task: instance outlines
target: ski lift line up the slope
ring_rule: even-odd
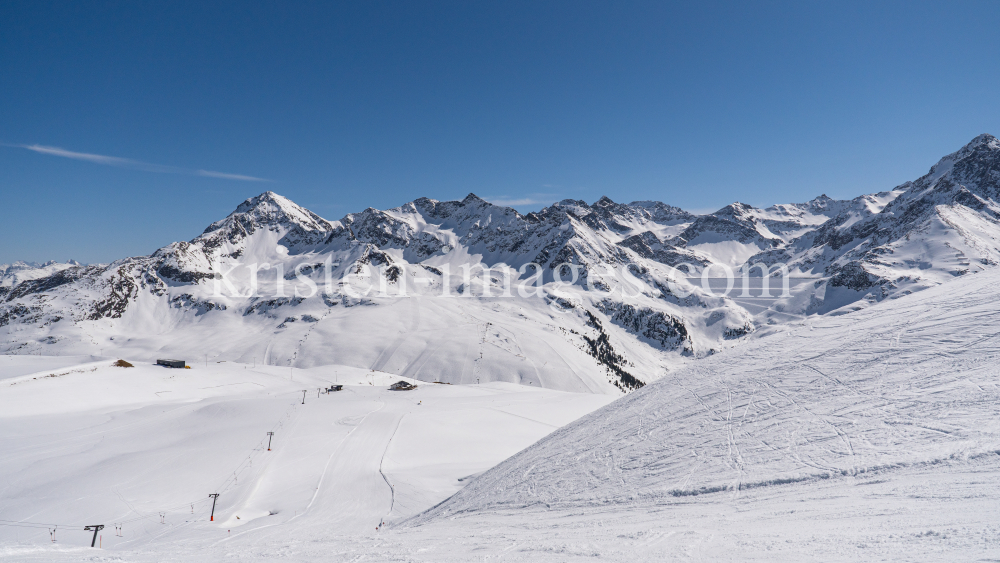
[[[238,476],[251,466],[253,458],[258,453],[272,450],[264,447],[265,439],[262,438],[250,451],[250,453],[224,481],[220,486],[216,487],[216,491],[226,492],[238,483]],[[274,435],[278,429],[294,410],[296,406],[303,404],[297,400],[299,391],[293,391],[276,395],[280,397],[290,394],[296,398],[282,416],[265,433],[269,438]],[[165,509],[169,512],[191,505],[199,505],[203,503],[207,503],[210,497],[183,503]],[[156,515],[150,514],[124,521],[120,523],[130,523],[146,519],[158,517]],[[340,384],[335,386],[343,388]]]
[[[0,526],[28,528],[33,529],[58,529],[78,531],[84,531],[88,528],[92,528],[93,524],[62,524],[0,519]],[[120,526],[153,518],[162,518],[161,513],[173,512],[186,507],[200,505],[207,502],[211,497],[180,503],[166,508],[160,508],[153,514],[147,514],[124,520],[115,520],[115,525]],[[249,455],[243,460],[225,481],[214,490],[226,492],[236,481],[236,477],[246,469],[245,465],[248,466],[252,465],[252,458],[256,452],[269,450],[262,450],[265,440],[261,439],[250,451]],[[271,427],[268,432],[273,433],[300,403],[296,400]],[[286,395],[293,395],[298,396],[299,391],[280,393],[275,397],[282,397]]]

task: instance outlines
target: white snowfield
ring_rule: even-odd
[[[284,536],[288,529],[322,529],[342,534],[370,536],[382,521],[393,522],[427,509],[457,491],[469,476],[482,472],[560,426],[612,400],[608,395],[567,393],[501,383],[464,386],[422,383],[413,391],[388,391],[388,385],[401,379],[395,375],[340,366],[302,370],[226,363],[196,364],[190,369],[172,369],[143,363],[131,368],[114,367],[108,359],[17,376],[0,381],[0,469],[4,484],[0,499],[0,559],[12,560],[90,557],[89,546],[92,535],[83,526],[103,523],[99,541],[105,550],[138,550],[158,561],[165,545],[195,541],[245,540]],[[319,394],[318,389],[345,383],[343,391]],[[210,493],[220,493],[212,522]],[[1,358],[4,362],[26,364],[27,357]],[[269,452],[267,432],[274,432]]]
[[[416,391],[390,392],[384,386],[399,377],[344,367],[303,370],[223,364],[192,369],[85,367],[0,380],[0,473],[4,478],[0,508],[3,521],[103,525],[103,551],[90,550],[86,531],[60,527],[52,544],[47,529],[0,526],[0,559],[14,561],[429,561],[885,561],[974,561],[1000,558],[1000,327],[1000,270],[989,270],[837,317],[814,317],[739,348],[690,365],[608,405],[606,395],[568,393],[506,384],[453,386],[422,383]],[[362,384],[316,398],[316,387],[334,378]],[[209,492],[221,492],[215,522],[208,522]],[[277,448],[267,453],[263,433],[274,429]],[[470,480],[474,476],[540,437],[538,442]],[[115,537],[115,522],[124,522],[124,537]],[[577,415],[598,409],[557,430]]]
[[[48,370],[79,365],[100,360],[102,358],[95,356],[8,356],[0,356],[0,379],[6,379]]]

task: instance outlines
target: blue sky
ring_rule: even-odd
[[[528,211],[560,199],[659,200],[703,212],[738,200],[759,206],[810,199],[822,192],[840,199],[889,188],[925,173],[936,160],[984,132],[999,134],[1000,51],[995,47],[1000,2],[750,2],[285,2],[113,2],[63,3],[7,1],[0,4],[0,192],[4,211],[0,227],[0,262],[73,258],[90,263],[149,253],[168,242],[191,239],[248,197],[272,189],[332,220],[370,206],[386,209],[422,196],[458,200],[469,192]]]

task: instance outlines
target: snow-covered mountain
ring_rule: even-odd
[[[87,354],[111,349],[132,357],[203,357],[305,367],[337,363],[386,371],[426,381],[468,382],[498,380],[569,390],[600,392],[635,389],[696,358],[710,355],[804,315],[857,309],[996,264],[1000,251],[1000,141],[985,134],[935,165],[927,175],[886,192],[838,202],[823,195],[804,204],[777,205],[763,210],[737,202],[701,217],[660,202],[617,203],[605,197],[592,204],[567,199],[527,215],[474,196],[447,202],[421,198],[390,210],[367,209],[331,222],[270,191],[247,200],[191,241],[172,243],[148,256],[125,258],[109,265],[68,267],[45,276],[0,286],[0,353]],[[740,269],[755,263],[773,266],[769,286],[780,290],[779,263],[799,279],[782,298],[763,299],[739,286],[723,296],[715,281],[729,267],[741,283]],[[759,288],[762,267],[749,272]]]
[[[148,256],[123,259],[107,266],[77,267],[1,290],[0,326],[6,353],[118,350],[134,357],[172,356],[225,358],[301,367],[339,363],[390,371],[419,379],[463,382],[502,380],[562,389],[601,392],[635,388],[662,372],[671,363],[709,350],[750,330],[751,318],[731,301],[695,292],[682,300],[648,287],[627,302],[608,292],[588,291],[586,282],[609,291],[625,285],[628,279],[595,279],[604,266],[630,266],[635,276],[664,289],[672,280],[667,265],[643,258],[619,242],[636,231],[677,227],[692,216],[659,203],[621,206],[604,199],[591,207],[564,202],[527,216],[471,195],[462,201],[440,202],[424,198],[388,211],[368,209],[331,223],[271,192],[249,199],[193,240],[169,245]],[[539,277],[524,298],[513,281]],[[299,294],[292,286],[306,279],[319,288]],[[489,272],[465,271],[471,265],[490,268]],[[377,279],[372,289],[353,286]]]
[[[42,263],[18,261],[11,264],[0,264],[0,287],[10,287],[23,281],[47,277],[59,271],[73,267],[82,266],[79,262],[72,260],[65,262],[58,262],[53,260]]]
[[[794,310],[823,313],[854,303],[864,304],[926,288],[955,277],[996,265],[1000,255],[1000,142],[992,135],[980,135],[960,150],[943,158],[924,176],[883,193],[861,196],[839,207],[839,212],[817,228],[800,236],[785,246],[765,251],[753,258],[770,264],[785,263],[798,273],[822,278],[817,290],[789,303]]]

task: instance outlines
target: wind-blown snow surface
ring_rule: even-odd
[[[356,486],[336,487],[337,475],[325,477],[312,511],[292,521],[283,520],[295,502],[309,505],[310,487],[281,489],[287,475],[308,474],[301,482],[314,484],[326,462],[359,483],[378,482],[371,454],[327,456],[334,443],[320,443],[315,431],[295,450],[308,462],[269,465],[263,502],[237,501],[254,520],[231,538],[198,511],[192,523],[147,524],[140,539],[116,547],[113,556],[126,561],[262,560],[282,557],[298,561],[471,561],[683,560],[836,561],[881,560],[942,561],[995,559],[1000,547],[996,509],[1000,504],[1000,394],[1000,271],[990,270],[846,315],[811,319],[748,345],[692,365],[565,426],[478,477],[446,501],[421,514],[378,531],[364,529],[342,511],[350,509],[368,518],[388,510],[378,495],[352,506]],[[20,561],[90,560],[91,551],[7,545],[7,559]],[[378,407],[368,395],[344,416],[376,418],[382,441],[401,411],[425,407]],[[41,462],[60,448],[89,449],[69,436],[55,448],[32,439],[28,431],[21,445]],[[318,420],[336,397],[323,397],[313,414],[292,405],[279,405]],[[80,469],[65,492],[85,490],[86,472]],[[47,419],[27,417],[21,430],[47,428]],[[140,473],[133,494],[154,482],[152,474]],[[223,520],[227,530],[238,511],[228,507]],[[281,504],[278,516],[264,516],[263,509]],[[303,417],[294,431],[313,428]],[[87,502],[75,501],[65,506],[79,511]],[[507,427],[495,425],[489,439]],[[155,408],[156,418],[173,411]],[[50,507],[64,505],[46,496]],[[338,440],[342,429],[328,431]],[[204,432],[222,432],[209,424]],[[132,509],[121,506],[122,519]]]

